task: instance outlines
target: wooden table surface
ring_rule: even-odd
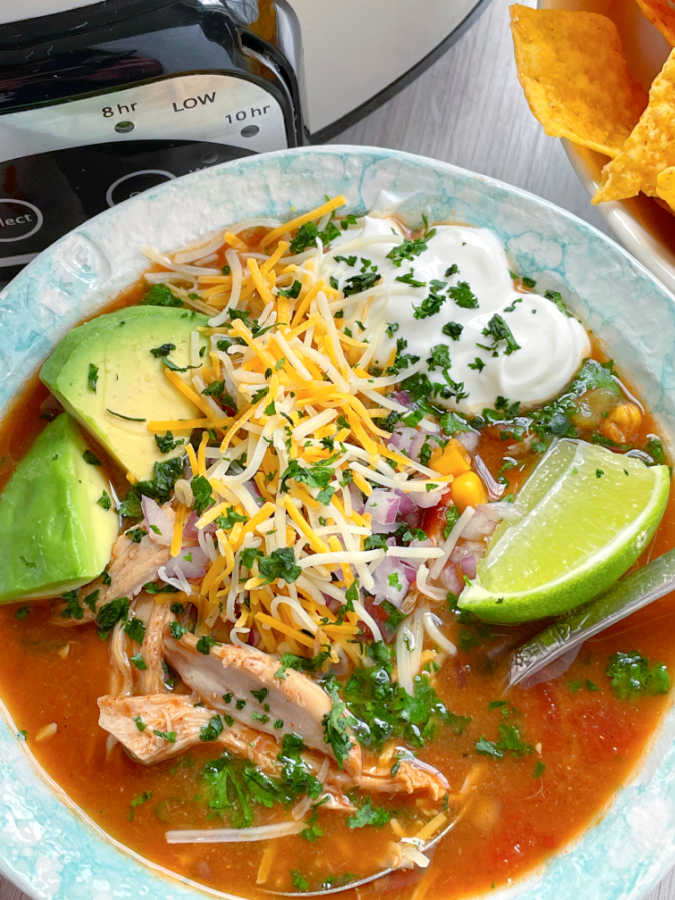
[[[607,231],[603,219],[591,206],[586,193],[577,179],[559,141],[546,136],[530,114],[516,77],[508,20],[508,0],[493,0],[481,16],[435,64],[404,90],[364,119],[335,138],[334,142],[392,147],[437,158],[500,179],[546,198]],[[644,900],[675,900],[675,871]],[[0,878],[0,900],[27,900],[26,895]]]

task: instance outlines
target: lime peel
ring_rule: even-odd
[[[667,465],[647,467],[640,460],[611,452],[604,447],[564,438],[553,445],[537,466],[513,504],[522,517],[512,523],[503,522],[494,533],[484,558],[479,563],[475,581],[466,587],[459,600],[460,607],[491,623],[514,624],[563,614],[598,595],[612,585],[635,562],[652,537],[664,513],[668,497],[670,476]]]

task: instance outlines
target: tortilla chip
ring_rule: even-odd
[[[675,166],[675,48],[651,85],[647,107],[618,156],[609,162],[602,170],[600,186],[593,199],[593,203],[627,198],[641,192],[654,197],[657,193],[657,175],[665,169]]]
[[[543,126],[548,135],[567,138],[576,143],[614,157],[619,153],[646,104],[646,94],[629,72],[616,26],[610,19],[594,13],[562,10],[539,10],[515,4],[511,8],[511,24],[519,78],[532,112]]]
[[[657,195],[670,206],[671,210],[675,213],[675,167],[670,167],[659,173],[657,177]]]
[[[637,0],[638,5],[645,16],[664,36],[672,46],[675,46],[675,7],[666,0]]]

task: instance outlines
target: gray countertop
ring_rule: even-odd
[[[333,142],[393,147],[437,158],[500,179],[546,198],[607,232],[603,219],[591,205],[558,140],[547,137],[530,113],[517,80],[508,20],[508,0],[493,0],[478,20],[430,69],[387,103],[335,138]],[[675,873],[671,873],[645,900],[673,900],[675,896]],[[26,900],[25,895],[9,883],[0,879],[0,900]]]

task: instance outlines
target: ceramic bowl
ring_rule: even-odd
[[[627,200],[602,203],[596,207],[620,242],[662,281],[671,291],[675,293],[675,216],[651,199],[641,195]],[[660,70],[671,48],[656,28],[643,16],[635,0],[538,0],[540,8],[555,9],[586,10],[606,15],[614,20],[618,28],[631,72],[646,90]],[[568,140],[563,140],[564,148],[577,175],[591,198],[597,189],[602,167],[608,160],[604,155],[577,145]]]
[[[330,147],[294,150],[251,157],[189,175],[143,193],[89,221],[43,252],[0,295],[0,409],[6,405],[67,329],[91,314],[118,290],[136,280],[147,265],[138,247],[149,244],[163,250],[178,248],[200,236],[238,220],[261,216],[287,217],[321,203],[325,195],[345,194],[349,211],[394,210],[412,225],[425,213],[430,221],[456,220],[493,229],[504,243],[514,270],[536,278],[540,287],[560,289],[573,311],[602,338],[618,365],[626,370],[671,439],[675,434],[675,358],[671,349],[675,322],[675,301],[645,268],[608,238],[565,211],[520,190],[436,161],[384,149]],[[32,896],[46,900],[108,900],[112,898],[193,898],[214,893],[153,866],[108,838],[39,771],[9,717],[0,715],[0,870]],[[632,780],[617,794],[607,812],[572,844],[523,880],[489,897],[515,896],[537,900],[639,900],[675,862],[675,710],[670,710]]]

